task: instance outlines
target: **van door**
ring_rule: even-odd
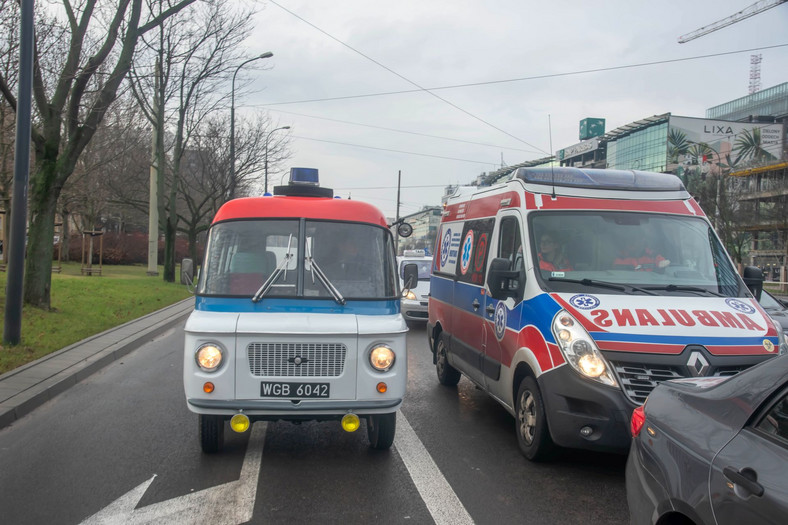
[[[456,367],[481,386],[485,383],[482,368],[484,353],[484,278],[486,259],[489,246],[489,241],[494,223],[494,218],[486,218],[465,221],[458,248],[455,275],[454,312],[452,322],[452,339],[450,351],[453,359],[461,361]]]
[[[504,301],[494,298],[489,294],[490,284],[485,280],[486,289],[484,311],[485,321],[484,326],[486,343],[482,366],[487,386],[494,393],[501,376],[501,366],[510,366],[513,356],[517,349],[520,326],[523,282],[519,283],[519,292],[516,297]],[[491,249],[490,259],[500,258],[509,260],[509,271],[520,271],[520,281],[525,280],[525,266],[521,216],[518,210],[504,210],[499,214],[493,238],[494,245]]]

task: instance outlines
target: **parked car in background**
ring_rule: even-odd
[[[428,318],[428,303],[430,291],[430,275],[432,258],[425,255],[424,250],[405,250],[402,256],[397,258],[400,283],[402,291],[401,304],[401,312],[406,321],[413,322],[426,322]],[[418,282],[409,284],[405,282],[404,267],[410,263],[418,265]]]
[[[710,377],[665,381],[654,389],[644,405],[634,410],[631,421],[632,443],[626,469],[626,490],[632,524],[788,524],[788,355],[781,355],[728,378]],[[786,354],[785,339],[781,338],[780,354]]]
[[[780,324],[784,332],[788,332],[788,306],[782,301],[763,289],[759,303],[765,309],[768,314]]]

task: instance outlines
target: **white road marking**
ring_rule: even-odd
[[[253,425],[239,479],[234,481],[140,508],[135,508],[155,478],[156,474],[84,521],[81,525],[96,525],[168,523],[178,524],[209,523],[213,525],[235,525],[252,520],[261,466],[267,423]],[[402,413],[397,411],[397,429],[394,444],[430,514],[438,525],[453,525],[474,524],[472,519]]]
[[[402,413],[397,411],[397,427],[394,444],[413,481],[435,522],[439,525],[445,524],[450,525],[473,524],[474,522],[451,487]]]
[[[139,509],[134,509],[156,476],[144,482],[94,515],[82,522],[83,525],[110,524],[125,524],[172,523],[176,524],[209,523],[213,525],[235,525],[247,522],[252,519],[263,452],[267,423],[258,423],[253,425],[240,476],[238,480],[147,506]]]

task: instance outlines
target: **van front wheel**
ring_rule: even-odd
[[[536,381],[532,376],[526,376],[520,383],[516,399],[516,431],[520,450],[525,457],[532,461],[540,461],[548,459],[553,455],[555,447],[549,432],[542,397]]]
[[[461,373],[449,364],[447,356],[447,350],[443,338],[439,336],[437,339],[436,348],[436,368],[437,374],[440,384],[447,386],[456,386],[460,379]]]
[[[209,454],[220,452],[223,446],[224,436],[224,418],[221,416],[199,414],[199,435],[203,452]]]
[[[370,445],[373,449],[384,450],[389,449],[393,443],[396,429],[396,413],[372,415],[367,417],[367,428]]]

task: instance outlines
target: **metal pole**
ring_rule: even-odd
[[[231,174],[230,184],[229,199],[235,198],[235,189],[236,185],[235,174],[235,113],[234,100],[236,75],[241,68],[248,63],[260,59],[269,58],[273,56],[273,52],[267,52],[247,60],[237,66],[232,77],[231,90],[231,111],[230,134],[230,176]]]
[[[266,136],[265,144],[264,163],[264,194],[268,194],[268,147],[270,135],[276,131],[290,129],[290,126],[284,126],[275,129],[269,132]]]
[[[34,0],[21,0],[18,95],[17,99],[14,176],[10,230],[7,286],[3,342],[9,345],[18,345],[21,340],[21,326],[23,295],[24,261],[26,238],[27,196],[30,162],[31,122],[34,34]]]
[[[400,200],[401,178],[401,170],[399,170],[398,173],[397,199],[396,208],[396,217],[395,222],[399,222],[400,218]],[[395,249],[396,255],[399,255],[399,241],[400,237],[397,228],[396,233],[396,238]]]

